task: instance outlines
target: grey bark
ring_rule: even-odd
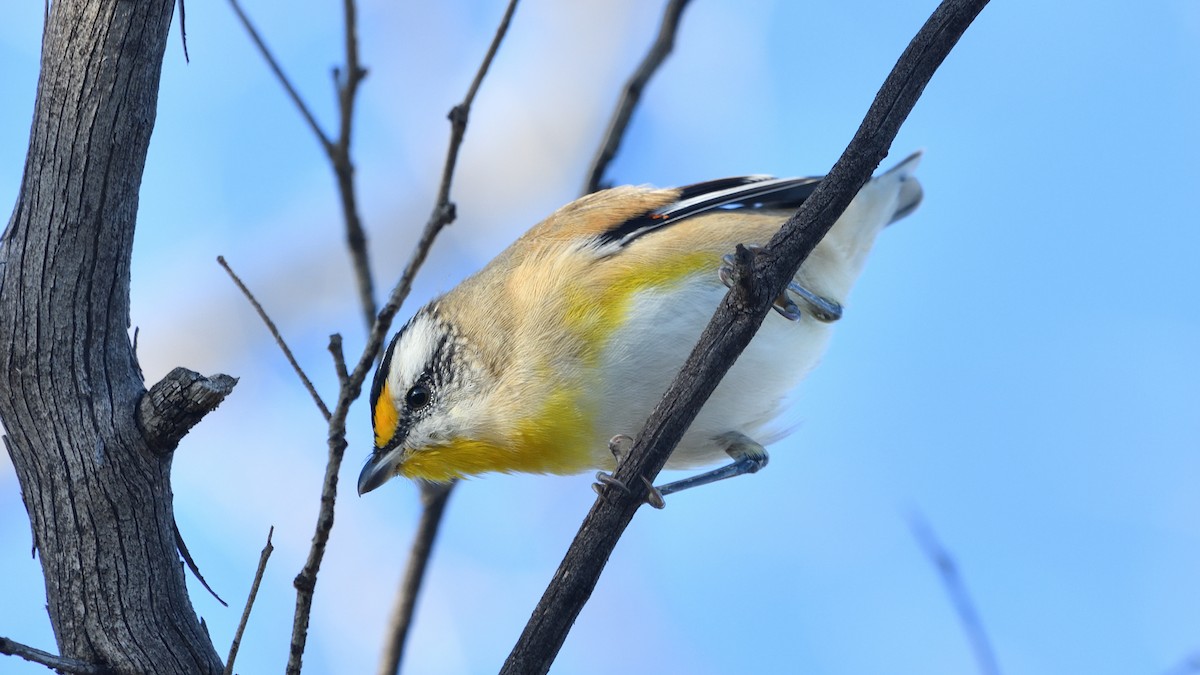
[[[157,387],[152,404],[139,407],[146,390],[128,335],[130,262],[139,190],[155,116],[161,65],[175,0],[55,0],[46,27],[30,145],[18,201],[0,244],[0,412],[46,582],[47,606],[61,655],[128,673],[220,673],[221,663],[189,600],[175,541],[170,469],[173,444],[233,387],[229,379],[183,378],[192,384]],[[204,391],[207,382],[225,393]]]

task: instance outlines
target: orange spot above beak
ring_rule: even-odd
[[[396,433],[398,426],[398,413],[389,386],[385,383],[380,392],[378,398],[374,401],[373,424],[375,435],[375,448],[381,448],[386,447]]]

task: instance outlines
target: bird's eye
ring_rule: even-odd
[[[425,407],[430,401],[431,395],[429,389],[424,385],[418,384],[410,388],[405,397],[405,403],[411,409],[416,410]]]

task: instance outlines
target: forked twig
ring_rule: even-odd
[[[974,606],[954,560],[936,537],[926,521],[919,513],[912,513],[909,518],[910,529],[918,543],[935,568],[952,603],[973,650],[981,675],[1001,675],[998,662],[979,615]]]
[[[628,455],[618,465],[613,478],[625,485],[643,485],[643,480],[653,481],[703,404],[753,336],[778,295],[884,158],[899,128],[937,68],[988,0],[944,0],[910,43],[886,79],[856,133],[828,175],[765,247],[750,257],[741,246],[735,284],[727,294],[679,373],[650,415]],[[645,491],[631,490],[626,495],[614,490],[595,502],[500,673],[509,675],[548,672],[580,610],[587,601],[620,536],[647,495]],[[612,670],[635,668],[614,662]]]
[[[339,113],[338,139],[329,150],[338,188],[346,231],[347,247],[350,253],[365,325],[368,331],[375,321],[377,307],[365,233],[358,207],[354,179],[355,172],[351,151],[354,109],[359,85],[368,73],[360,64],[357,31],[357,14],[354,0],[343,0],[345,31],[345,69],[334,69],[334,81],[337,94]]]
[[[605,171],[618,152],[622,140],[645,87],[673,49],[681,16],[689,0],[669,0],[656,38],[641,63],[627,82],[611,118],[603,139],[589,169],[582,194],[588,194],[601,189]]]
[[[302,368],[298,363],[273,321],[262,306],[236,273],[231,268],[223,256],[218,256],[217,261],[224,269],[252,305],[280,347],[289,363],[299,377],[323,415],[326,421],[330,420],[331,413]]]
[[[274,527],[270,526],[266,543],[261,553],[258,565],[241,618],[231,645],[224,672],[225,675],[232,675],[234,664],[248,620],[262,580],[268,560],[273,551],[272,537]]]
[[[425,259],[437,234],[454,219],[454,206],[448,199],[458,153],[462,143],[470,107],[511,20],[518,0],[510,0],[500,26],[463,102],[453,108],[450,115],[452,125],[451,138],[436,204],[419,241],[403,273],[379,312],[369,333],[363,353],[339,391],[339,397],[330,417],[328,438],[329,452],[316,526],[310,550],[304,566],[294,581],[297,597],[292,636],[286,672],[293,675],[300,674],[317,577],[334,520],[338,475],[347,445],[345,423],[350,404],[359,397],[365,379],[374,366],[385,336],[401,304],[408,294],[415,274]]]
[[[343,0],[343,12],[345,24],[345,66],[333,71],[339,114],[338,137],[335,141],[323,130],[308,106],[298,92],[237,0],[230,0],[231,6],[263,57],[316,137],[331,163],[337,183],[346,230],[347,246],[350,253],[365,324],[368,330],[375,320],[376,307],[365,232],[359,212],[354,181],[354,168],[351,151],[354,109],[359,85],[368,72],[361,65],[359,57],[355,0]]]

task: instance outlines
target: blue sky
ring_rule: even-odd
[[[556,672],[609,673],[615,659],[667,672],[970,673],[975,661],[936,575],[908,528],[909,514],[921,513],[959,564],[1005,673],[1163,673],[1200,649],[1200,395],[1199,223],[1192,200],[1200,186],[1200,5],[1192,1],[1044,3],[1025,0],[988,6],[929,85],[884,164],[924,147],[922,208],[882,236],[823,363],[801,388],[789,419],[798,425],[762,473],[671,498],[667,510],[638,514],[566,643]],[[182,442],[173,467],[177,518],[205,577],[233,606],[224,609],[195,586],[192,599],[222,653],[229,643],[268,528],[274,524],[276,548],[238,661],[240,673],[277,672],[285,661],[295,595],[290,584],[308,552],[325,456],[321,418],[252,312],[213,260],[222,253],[260,296],[326,397],[335,395],[326,337],[340,331],[351,354],[363,343],[332,180],[320,151],[223,2],[188,5],[190,65],[172,34],[141,203],[133,269],[133,313],[145,375],[153,381],[177,365],[241,377],[234,395]],[[616,182],[673,185],[740,173],[813,174],[827,171],[854,131],[882,79],[935,3],[810,3],[695,0],[685,15],[677,51],[652,84],[610,175]],[[476,269],[526,228],[575,195],[618,90],[655,31],[660,3],[525,1],[475,106],[454,192],[460,220],[440,238],[403,315]],[[371,0],[361,3],[363,58],[369,69],[358,118],[358,178],[378,285],[391,287],[430,208],[447,138],[446,111],[462,96],[503,8],[502,1],[393,4]],[[488,476],[463,484],[453,497],[410,643],[409,673],[493,672],[506,656],[593,499],[589,477]],[[415,487],[398,481],[359,500],[352,485],[371,442],[363,404],[355,408],[334,533],[320,579],[306,662],[308,673],[372,671],[418,509]],[[326,126],[334,122],[329,69],[340,57],[338,3],[246,1],[246,7]],[[0,204],[16,199],[32,108],[41,25],[41,3],[8,3],[0,15]],[[39,564],[29,556],[29,527],[8,458],[0,458],[0,634],[53,651]],[[4,672],[46,672],[8,659]]]

